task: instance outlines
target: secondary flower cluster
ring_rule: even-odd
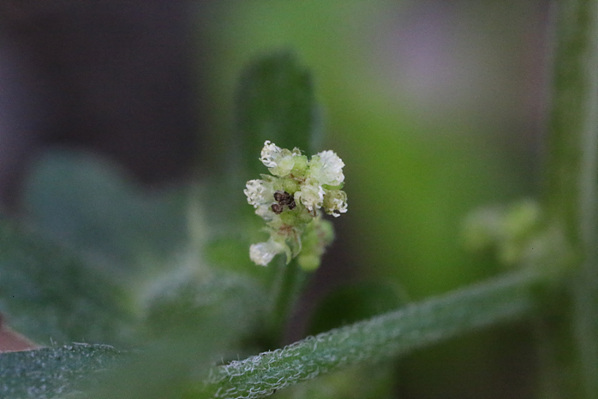
[[[247,197],[248,203],[254,206],[256,214],[265,219],[270,237],[268,241],[251,245],[250,250],[250,258],[258,265],[267,265],[277,254],[286,253],[288,263],[293,257],[298,256],[299,264],[306,269],[313,269],[319,266],[320,258],[326,246],[332,241],[333,233],[331,224],[321,218],[321,210],[337,218],[342,213],[347,212],[347,195],[342,189],[344,183],[343,162],[334,151],[322,151],[309,159],[296,148],[291,150],[281,148],[267,140],[262,150],[260,160],[269,169],[270,175],[262,174],[262,178],[248,181],[244,192]]]

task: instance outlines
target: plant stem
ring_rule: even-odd
[[[410,352],[416,349],[497,323],[518,319],[534,313],[536,309],[536,290],[544,284],[543,274],[530,270],[522,270],[517,272],[437,298],[413,305],[361,322],[307,338],[282,349],[265,353],[240,361],[236,361],[212,370],[210,381],[199,389],[206,397],[223,398],[258,398],[267,396],[280,389],[350,365],[367,362],[377,362]]]
[[[284,264],[282,260],[279,261],[277,275],[273,283],[272,304],[272,315],[269,319],[271,323],[269,330],[270,337],[269,338],[270,344],[276,346],[280,345],[289,316],[296,301],[306,280],[306,274],[299,266],[295,258],[288,265]]]
[[[560,345],[564,350],[555,350],[561,372],[566,371],[566,379],[561,375],[561,397],[598,398],[598,232],[597,228],[598,186],[598,0],[565,0],[557,3],[557,21],[553,103],[548,159],[547,208],[554,224],[561,225],[578,255],[571,287],[571,308],[562,305],[560,326],[558,322],[552,337],[553,345]],[[573,348],[569,348],[568,342],[574,342]],[[573,312],[570,318],[567,312]],[[568,350],[574,353],[563,353]]]

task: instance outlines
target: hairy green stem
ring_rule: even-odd
[[[270,319],[271,325],[269,329],[269,340],[271,345],[280,345],[283,338],[284,330],[293,306],[297,300],[307,278],[306,274],[299,266],[295,258],[288,265],[281,262],[277,265],[278,269],[276,278],[273,282],[272,305],[272,316]]]
[[[582,235],[595,234],[596,211],[595,207],[597,163],[598,131],[598,0],[564,0],[559,3],[556,36],[556,46],[554,66],[554,86],[552,102],[551,127],[548,150],[548,180],[547,189],[548,205],[552,215],[561,218],[571,239],[581,241],[588,238]]]
[[[287,347],[215,368],[212,372],[208,382],[199,389],[206,397],[223,398],[258,398],[268,396],[277,390],[347,366],[367,362],[376,362],[408,353],[414,350],[458,335],[501,322],[518,319],[534,313],[537,301],[535,297],[545,278],[542,274],[529,270],[522,270],[481,284],[420,303],[409,305],[401,309],[361,322],[304,339]]]
[[[578,252],[571,287],[570,307],[562,306],[560,324],[557,322],[550,339],[555,347],[555,359],[559,366],[555,369],[560,371],[560,397],[598,398],[598,187],[598,0],[566,0],[558,2],[553,103],[548,159],[547,205],[551,218],[564,229],[572,247]]]

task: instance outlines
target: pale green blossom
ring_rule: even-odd
[[[273,175],[281,177],[287,176],[291,171],[295,164],[295,158],[301,156],[300,150],[296,148],[291,151],[287,149],[283,149],[268,141],[266,141],[262,150],[260,159]]]
[[[348,208],[347,203],[347,196],[345,192],[341,190],[330,190],[327,195],[324,202],[323,206],[327,214],[337,217],[342,213],[346,213]]]
[[[267,265],[276,255],[286,253],[287,263],[294,257],[300,255],[299,264],[305,269],[313,269],[317,267],[326,246],[332,241],[333,233],[330,223],[322,219],[322,212],[337,217],[348,209],[346,193],[341,190],[345,179],[343,172],[344,163],[336,153],[330,150],[320,152],[309,159],[297,148],[290,150],[281,148],[267,140],[261,152],[260,160],[268,169],[271,175],[263,174],[261,179],[248,180],[244,192],[248,201],[255,209],[255,213],[266,221],[266,231],[271,235],[267,241],[250,246],[250,259],[260,265]],[[305,239],[309,244],[303,245]]]
[[[251,180],[246,183],[246,188],[243,193],[245,194],[249,203],[255,207],[257,207],[266,202],[273,196],[274,190],[272,185],[267,182],[263,180],[255,179],[256,180]]]
[[[264,175],[264,179],[257,179],[251,180],[246,183],[246,189],[243,191],[247,198],[248,203],[254,206],[256,214],[263,218],[271,218],[271,211],[270,207],[271,201],[276,190],[275,186],[276,182],[272,176]]]
[[[323,204],[325,191],[322,186],[312,179],[310,179],[309,182],[307,181],[302,185],[300,190],[295,193],[295,199],[300,201],[310,212],[315,212],[315,210],[321,208]]]
[[[344,164],[338,155],[332,151],[328,150],[319,153],[313,156],[310,162],[310,168],[311,176],[321,184],[323,185],[338,186],[342,184],[344,180],[344,175],[342,171]]]

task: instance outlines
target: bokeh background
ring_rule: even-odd
[[[398,287],[405,300],[420,300],[500,273],[501,267],[490,258],[465,253],[459,236],[464,217],[476,207],[540,195],[542,184],[542,146],[548,102],[551,15],[548,1],[325,1],[250,1],[176,2],[152,0],[144,1],[91,3],[27,1],[4,1],[0,8],[0,198],[5,213],[27,220],[26,187],[44,155],[57,148],[81,151],[111,167],[116,166],[149,193],[220,173],[235,142],[233,113],[235,85],[241,68],[256,55],[287,48],[313,73],[317,97],[323,108],[326,133],[324,149],[334,149],[344,160],[350,213],[336,220],[337,238],[298,308],[289,341],[303,337],[316,303],[339,286],[359,281],[382,282]],[[529,327],[525,323],[469,336],[419,352],[401,360],[397,372],[397,396],[404,398],[525,398],[534,390],[534,349]]]

